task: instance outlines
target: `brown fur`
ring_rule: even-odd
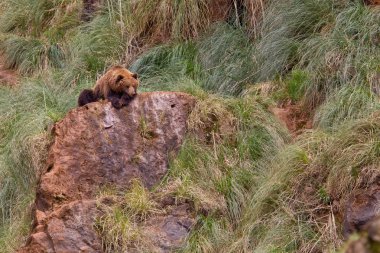
[[[95,86],[94,86],[93,90],[84,90],[80,95],[78,101],[78,105],[81,106],[91,102],[94,102],[100,99],[109,99],[113,106],[120,109],[123,105],[127,105],[130,100],[137,94],[137,90],[139,83],[137,78],[137,74],[131,72],[127,69],[121,66],[113,66],[97,81]]]

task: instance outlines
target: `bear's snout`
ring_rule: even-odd
[[[134,87],[130,86],[127,91],[128,95],[131,97],[135,96],[136,94],[136,89]]]

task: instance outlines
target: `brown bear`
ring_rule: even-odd
[[[137,88],[139,84],[138,78],[136,73],[132,73],[127,69],[121,66],[117,65],[110,68],[96,83],[93,89],[86,89],[81,92],[78,99],[78,106],[82,106],[88,103],[94,102],[100,99],[107,99],[111,102],[114,107],[118,109],[127,104],[134,98],[137,93]]]

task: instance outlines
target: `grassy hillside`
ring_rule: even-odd
[[[81,88],[92,87],[97,77],[110,65],[123,63],[141,76],[141,91],[168,90],[181,90],[195,95],[199,101],[189,120],[189,134],[178,157],[172,161],[170,171],[160,189],[170,189],[178,199],[193,201],[197,215],[197,224],[182,252],[314,252],[339,250],[343,239],[339,215],[350,192],[379,173],[380,163],[380,100],[380,10],[354,0],[240,0],[231,5],[229,1],[183,0],[178,1],[150,0],[134,1],[100,0],[88,21],[83,21],[83,2],[78,0],[3,0],[0,4],[0,51],[6,67],[17,70],[20,76],[19,85],[12,87],[0,86],[0,246],[1,252],[12,252],[25,241],[31,223],[30,210],[37,179],[43,169],[50,136],[49,128],[74,107]],[[272,106],[294,104],[312,120],[314,127],[294,138],[271,112]],[[126,235],[111,214],[101,221],[104,228],[113,227],[112,233],[101,231],[105,244],[122,250],[128,240],[115,240],[115,236]],[[209,180],[199,182],[200,176]]]

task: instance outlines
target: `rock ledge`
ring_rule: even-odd
[[[100,239],[93,226],[94,220],[99,211],[96,205],[95,197],[101,188],[109,186],[122,190],[128,188],[130,181],[135,178],[139,178],[146,187],[150,188],[159,182],[167,172],[169,157],[176,154],[180,147],[186,132],[186,122],[189,114],[195,103],[195,99],[191,96],[184,93],[173,92],[140,93],[128,106],[118,110],[105,101],[92,103],[80,108],[76,108],[69,112],[64,119],[57,123],[53,129],[54,141],[50,149],[46,173],[42,175],[38,186],[35,204],[33,231],[25,246],[17,252],[102,252]],[[179,245],[170,245],[171,237],[160,240],[167,242],[160,252],[166,252]],[[170,222],[176,224],[176,216],[170,215]],[[169,225],[158,221],[156,226],[167,226]],[[181,242],[180,238],[174,237],[176,244]],[[160,233],[161,237],[165,237],[165,233]],[[182,237],[187,235],[181,232]]]

